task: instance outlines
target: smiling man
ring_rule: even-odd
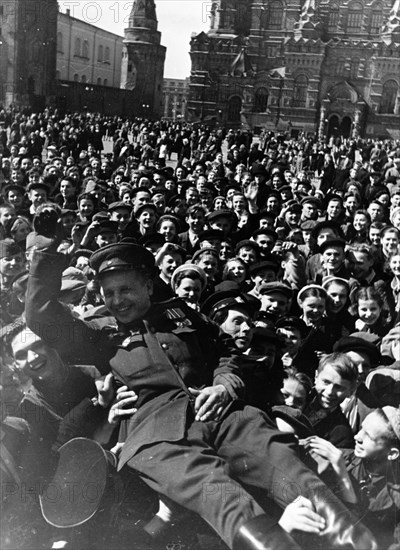
[[[35,235],[42,246],[41,254],[34,254],[28,287],[26,312],[28,325],[54,345],[59,353],[75,362],[95,364],[102,374],[107,374],[111,369],[117,381],[138,393],[137,412],[127,424],[127,436],[119,458],[119,469],[125,466],[136,470],[151,488],[203,517],[233,550],[299,549],[298,544],[246,490],[245,486],[251,484],[261,489],[274,487],[286,489],[271,492],[279,507],[284,508],[302,493],[314,507],[311,532],[320,534],[329,548],[344,548],[336,534],[345,529],[351,548],[376,548],[369,531],[355,522],[332,493],[324,500],[316,496],[327,488],[297,457],[292,446],[293,440],[276,429],[272,421],[255,408],[244,405],[240,398],[243,383],[239,375],[238,362],[219,326],[196,312],[179,299],[157,304],[152,302],[155,261],[152,253],[140,246],[126,242],[107,246],[93,253],[90,262],[98,277],[107,308],[116,318],[117,327],[105,327],[95,322],[88,323],[76,318],[57,300],[64,263],[64,257],[57,253],[56,231],[58,222],[56,213],[47,211],[47,236]],[[50,327],[57,327],[58,338],[51,339]]]

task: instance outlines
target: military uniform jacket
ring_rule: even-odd
[[[103,326],[97,321],[86,322],[74,317],[68,308],[58,301],[62,272],[65,267],[64,255],[40,252],[33,257],[27,293],[26,316],[28,326],[48,344],[56,349],[66,361],[77,364],[94,364],[103,375],[111,370],[118,383],[126,385],[138,395],[138,412],[130,419],[127,431],[127,437],[120,459],[120,468],[144,446],[163,441],[176,442],[184,438],[187,422],[194,417],[191,410],[193,399],[187,387],[200,388],[222,383],[233,399],[237,398],[243,387],[237,360],[217,325],[193,310],[179,299],[153,305],[143,320],[130,326]]]

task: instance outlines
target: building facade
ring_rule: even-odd
[[[147,118],[158,118],[162,115],[163,79],[166,48],[161,45],[161,34],[158,30],[158,24],[154,0],[135,0],[130,14],[128,26],[125,30],[125,37],[123,43],[121,81],[122,88],[133,91],[136,108],[136,116],[141,116]]]
[[[400,0],[219,0],[212,3],[210,31],[191,36],[190,51],[192,64],[188,110],[191,118],[205,120],[213,118],[227,126],[287,130],[330,135],[400,137]]]
[[[163,118],[175,121],[176,120],[185,120],[186,118],[187,105],[189,88],[189,78],[183,79],[176,79],[164,78],[163,85]]]
[[[120,88],[121,82],[121,69],[123,37],[109,32],[71,16],[68,9],[67,13],[58,13],[57,40],[57,80],[83,83]]]
[[[37,110],[54,101],[55,93],[57,24],[58,7],[57,0],[0,0],[0,104],[6,107],[13,105],[29,105]]]

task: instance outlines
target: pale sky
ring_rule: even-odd
[[[189,47],[190,37],[193,32],[197,33],[209,30],[209,15],[212,2],[208,0],[157,0],[156,4],[158,23],[158,30],[162,32],[161,43],[167,48],[164,77],[169,78],[184,78],[190,76],[190,66]],[[134,0],[59,0],[60,11],[64,12],[69,8],[72,16],[112,32],[123,36]]]

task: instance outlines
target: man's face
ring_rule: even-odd
[[[274,270],[270,268],[265,268],[260,270],[254,275],[251,278],[255,285],[255,289],[258,293],[258,291],[261,285],[265,282],[272,282],[277,279],[276,278],[276,274]]]
[[[373,246],[379,246],[381,242],[380,233],[380,229],[379,229],[372,227],[371,227],[369,231],[369,238]]]
[[[341,205],[340,201],[336,200],[331,200],[328,205],[327,210],[327,215],[328,219],[335,219],[340,215],[341,211]]]
[[[240,308],[229,309],[227,318],[221,325],[221,329],[232,337],[237,348],[241,351],[245,351],[249,347],[250,341],[250,337],[251,319],[247,312],[246,312]]]
[[[136,194],[133,202],[134,208],[135,209],[144,204],[150,203],[151,201],[151,197],[150,193],[143,191],[141,191]]]
[[[289,306],[289,301],[286,295],[285,295],[280,292],[270,292],[272,293],[262,295],[261,298],[262,304],[261,311],[266,311],[276,316],[281,317],[287,313]]]
[[[198,212],[194,212],[190,214],[190,215],[186,217],[186,222],[188,223],[190,230],[194,232],[194,233],[198,233],[201,232],[205,224],[205,217],[203,213],[204,212],[199,211]]]
[[[387,428],[383,419],[375,412],[371,412],[363,421],[361,428],[355,437],[355,447],[354,452],[355,456],[369,462],[380,462],[386,460],[389,450],[387,443],[383,436],[387,433]]]
[[[0,210],[0,221],[1,225],[5,228],[11,227],[11,226],[13,222],[16,218],[16,213],[13,207],[5,207],[1,209]]]
[[[45,190],[43,189],[32,189],[29,193],[29,199],[35,209],[37,208],[47,200],[47,194]]]
[[[24,266],[23,260],[23,256],[22,252],[8,256],[6,256],[0,259],[0,273],[2,277],[11,278],[19,274],[23,270]]]
[[[123,271],[117,272],[112,271],[101,276],[101,291],[107,308],[117,321],[123,324],[127,324],[136,321],[141,320],[151,306],[151,296],[153,292],[153,282],[134,270],[127,272]]]
[[[352,251],[349,255],[349,266],[352,273],[355,278],[359,278],[366,277],[370,272],[373,264],[373,260],[366,253],[357,251]]]
[[[161,224],[158,231],[160,234],[164,236],[166,242],[172,242],[177,233],[176,227],[174,222],[170,220],[164,220]]]
[[[341,247],[329,247],[324,250],[322,255],[322,259],[324,267],[330,272],[334,272],[338,271],[341,267],[343,263],[345,255],[344,251]]]
[[[349,198],[348,196],[345,202],[345,206],[346,210],[349,215],[353,215],[356,210],[358,207],[359,206],[356,197],[350,196]]]
[[[388,252],[392,252],[396,251],[398,246],[399,246],[399,239],[396,232],[394,231],[386,231],[382,238],[381,239],[382,246],[384,250]]]
[[[370,216],[372,222],[378,221],[382,221],[383,215],[383,208],[381,204],[377,203],[371,203],[368,207],[368,212]]]
[[[302,218],[306,220],[313,220],[317,217],[318,211],[316,205],[308,202],[308,203],[303,204],[302,214]]]
[[[221,217],[217,219],[211,224],[211,229],[218,229],[224,232],[224,237],[228,236],[232,228],[232,222],[230,218],[226,217]]]
[[[122,208],[117,208],[111,213],[110,220],[118,222],[119,226],[120,231],[121,230],[125,229],[128,224],[130,215],[130,211],[128,209]]]
[[[11,190],[10,190],[7,197],[7,202],[13,206],[14,208],[18,208],[22,206],[23,200],[23,195],[17,191]]]
[[[61,359],[56,350],[48,346],[36,335],[28,329],[26,329],[19,333],[12,339],[11,346],[15,362],[15,367],[19,372],[35,381],[61,381],[65,372],[65,367]]]
[[[277,333],[283,337],[285,342],[285,346],[284,351],[292,355],[296,354],[301,346],[302,340],[301,336],[300,331],[294,328],[283,327],[277,329]]]
[[[95,241],[98,247],[101,248],[109,244],[112,244],[117,242],[117,234],[113,232],[109,231],[105,231],[100,233],[95,237]]]
[[[321,372],[317,372],[315,380],[315,387],[321,406],[325,409],[333,410],[341,404],[345,398],[350,396],[355,388],[355,385],[351,382],[342,378],[342,376],[331,365],[327,364],[322,370]]]
[[[216,275],[218,271],[218,261],[216,257],[210,254],[204,254],[200,259],[197,265],[203,269],[206,274],[207,278],[213,280]]]
[[[279,202],[278,198],[274,196],[269,196],[266,202],[266,210],[274,213],[277,214],[279,213]]]
[[[70,197],[74,195],[75,190],[72,184],[67,180],[62,180],[60,186],[60,192],[63,197],[66,198]]]
[[[31,169],[32,167],[32,161],[28,158],[23,158],[21,162],[21,170],[25,173]]]
[[[240,258],[247,264],[249,265],[256,262],[257,260],[257,255],[254,249],[253,248],[244,246],[240,248],[237,255]]]
[[[360,380],[365,380],[372,367],[371,360],[367,354],[360,351],[356,352],[357,351],[347,351],[346,354],[356,366],[358,371]]]
[[[161,272],[166,278],[171,279],[172,275],[177,267],[181,266],[183,262],[182,256],[179,253],[173,252],[168,254],[165,254],[160,263],[159,267]]]
[[[195,187],[191,187],[189,188],[188,188],[185,195],[185,199],[188,206],[190,206],[199,202],[200,196],[199,197],[199,192]]]
[[[260,248],[262,252],[266,254],[266,253],[271,252],[274,247],[275,243],[275,240],[272,235],[260,234],[253,238]]]
[[[156,221],[156,216],[152,208],[148,208],[146,207],[141,213],[139,217],[138,216],[138,221],[141,227],[146,230],[150,230],[154,225]]]

